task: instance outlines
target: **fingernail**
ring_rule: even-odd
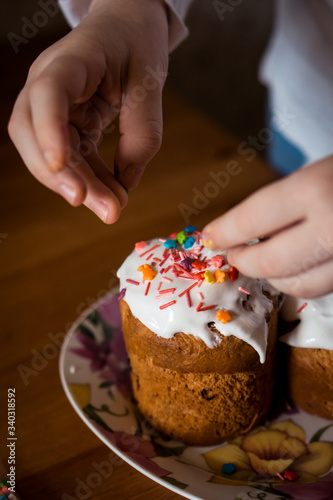
[[[45,159],[47,163],[48,168],[53,172],[57,172],[63,169],[64,165],[57,160],[55,153],[53,150],[47,150],[43,153]]]
[[[71,204],[74,204],[76,196],[76,189],[68,184],[62,183],[59,188],[59,191],[62,196]]]
[[[137,167],[133,165],[128,165],[122,177],[125,181],[125,185],[129,187],[129,189],[133,189],[136,188],[139,182],[144,170],[144,167]]]
[[[106,204],[102,202],[96,202],[92,205],[92,209],[95,214],[104,222],[106,222],[107,217],[108,213],[108,208]]]

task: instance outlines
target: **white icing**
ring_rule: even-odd
[[[211,331],[207,325],[210,321],[215,323],[215,328],[225,336],[233,335],[248,343],[258,352],[262,364],[265,360],[268,335],[268,327],[265,317],[273,308],[272,301],[262,294],[263,290],[273,291],[265,281],[246,277],[240,274],[238,279],[231,282],[227,276],[224,283],[216,283],[210,284],[204,280],[200,287],[196,286],[189,291],[192,307],[188,306],[186,296],[178,297],[180,293],[197,281],[195,280],[186,280],[176,277],[171,269],[166,273],[160,274],[161,268],[166,268],[173,263],[168,259],[162,267],[157,263],[153,261],[153,257],[162,259],[165,248],[162,242],[158,239],[154,239],[147,243],[149,245],[139,252],[135,250],[130,254],[119,269],[117,274],[120,279],[120,289],[126,289],[124,300],[129,304],[132,314],[136,317],[152,331],[161,337],[172,338],[176,332],[182,332],[193,335],[202,340],[211,348],[217,346],[221,339],[219,335]],[[148,281],[143,282],[141,272],[136,269],[143,264],[148,264],[158,273],[151,282],[148,295],[145,295]],[[219,308],[228,310],[232,318],[228,323],[223,324],[215,318]],[[201,251],[200,261],[206,256],[208,260],[215,255],[226,255],[221,252],[215,252],[205,247]],[[176,288],[173,294],[164,298],[155,299],[160,295],[157,289],[162,280],[161,290]],[[216,308],[205,311],[195,311],[201,301],[204,307],[216,304]],[[150,251],[140,258],[140,255],[156,244],[160,245],[153,251],[153,256],[147,261]],[[160,306],[176,299],[176,304],[161,310]],[[127,279],[138,281],[139,286],[126,282]],[[207,269],[214,273],[218,269],[210,265]],[[184,250],[182,246],[178,245],[180,251],[188,252],[192,249]],[[250,295],[240,291],[238,287],[243,287]],[[162,281],[163,277],[169,278],[172,282]],[[202,301],[198,295],[199,291],[203,296]],[[192,248],[199,246],[194,244]],[[273,293],[278,294],[274,289]]]
[[[314,299],[304,299],[287,296],[281,309],[281,317],[287,321],[293,321],[299,319],[300,323],[289,333],[282,336],[280,340],[294,347],[311,348],[320,348],[329,350],[333,350],[333,293]],[[299,312],[297,312],[306,302],[308,304]]]

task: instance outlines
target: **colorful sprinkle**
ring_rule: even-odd
[[[187,291],[188,293],[191,289],[197,285],[197,282],[194,283],[189,287],[178,295],[180,297],[181,297],[186,294]]]
[[[189,234],[191,234],[195,231],[198,231],[198,228],[192,225],[187,225],[189,226],[185,227],[184,231]]]
[[[186,242],[187,238],[187,234],[186,236],[185,231],[181,231],[176,235],[176,239],[179,244],[182,245]]]
[[[234,464],[232,463],[224,463],[222,467],[222,473],[225,474],[231,475],[235,473],[236,472],[236,468]]]
[[[148,281],[147,286],[145,292],[145,296],[149,295],[148,294],[151,283],[151,281]]]
[[[231,266],[228,272],[228,274],[230,281],[234,281],[237,280],[239,276],[239,272],[237,268],[233,266]]]
[[[225,279],[225,273],[223,272],[219,269],[214,273],[215,277],[216,283],[224,283]]]
[[[158,286],[157,289],[157,291],[159,291],[162,285],[162,281],[161,281]]]
[[[160,309],[163,309],[168,307],[176,303],[176,301],[174,300],[172,301],[171,301],[161,306],[160,305]]]
[[[169,283],[172,282],[172,279],[169,278],[164,276],[163,278],[162,276],[162,280]]]
[[[279,473],[277,471],[276,476],[278,477],[283,481],[284,481],[284,477]]]
[[[297,310],[297,314],[298,313],[302,312],[307,305],[307,302],[303,303],[303,305]]]
[[[196,240],[192,237],[189,237],[185,242],[183,246],[184,246],[185,249],[189,249],[190,248],[194,245],[195,241]]]
[[[216,316],[217,320],[224,324],[228,323],[232,318],[227,310],[219,310]]]
[[[215,283],[215,278],[213,274],[208,270],[207,269],[204,273],[204,277],[207,283],[211,284]]]
[[[200,301],[202,301],[204,298],[203,294],[200,292],[197,293],[197,294]]]
[[[144,241],[140,241],[140,242],[135,243],[135,250],[138,252],[142,251],[147,245],[148,244]]]
[[[185,294],[188,306],[189,307],[191,307],[192,306],[191,301],[190,295],[188,291],[187,290],[186,294]]]
[[[176,248],[177,248],[177,244],[176,240],[171,239],[167,239],[164,243],[164,245],[167,249]]]
[[[248,295],[250,295],[250,292],[242,287],[240,287],[242,286],[238,287],[239,291],[240,291]]]
[[[157,244],[155,245],[149,249],[145,251],[145,252],[140,255],[140,257],[142,257],[148,253],[154,250],[160,246],[160,245]]]
[[[131,284],[135,284],[134,285],[138,286],[140,283],[134,280],[130,279],[126,279],[126,283],[127,282]]]
[[[140,266],[136,269],[141,272],[142,272],[143,278],[145,280],[153,280],[155,277],[157,273],[153,270],[149,264],[145,264]]]
[[[208,310],[213,309],[217,306],[215,305],[209,305],[211,306],[201,307],[201,305],[199,309],[196,310],[199,312],[205,311]],[[202,306],[202,303],[201,304]]]
[[[123,288],[120,292],[118,296],[118,301],[119,301],[124,297],[126,292],[126,288]]]
[[[290,481],[293,481],[299,478],[298,474],[294,471],[290,470],[286,470],[283,475],[284,477],[284,479],[286,479]]]
[[[159,294],[164,294],[169,292],[174,293],[176,289],[177,288],[169,288],[171,289],[161,290],[160,289]]]
[[[211,257],[211,263],[213,267],[221,268],[225,261],[225,260],[224,256],[220,255],[216,255],[216,256]]]

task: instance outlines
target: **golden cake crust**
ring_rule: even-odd
[[[309,413],[331,420],[333,419],[333,351],[325,349],[303,348],[290,346],[286,344],[282,344],[282,350],[286,364],[288,396],[291,403]]]
[[[151,420],[157,429],[175,439],[179,439],[190,445],[213,445],[238,434],[247,432],[264,419],[270,408],[273,390],[273,370],[277,323],[277,307],[274,308],[268,321],[269,329],[269,337],[265,363],[260,363],[259,356],[252,346],[233,336],[221,336],[221,341],[217,347],[209,348],[202,340],[181,332],[177,333],[170,339],[162,338],[152,332],[133,315],[126,301],[122,299],[120,305],[124,336],[131,363],[133,391],[140,410],[145,417]]]

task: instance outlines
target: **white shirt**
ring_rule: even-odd
[[[275,27],[260,68],[260,80],[270,88],[273,109],[282,119],[276,119],[276,125],[287,138],[304,153],[309,163],[333,153],[333,0],[278,0]],[[191,0],[164,0],[169,8],[169,46],[170,52],[188,35],[184,20]],[[58,0],[66,18],[73,28],[87,15],[91,0]]]

